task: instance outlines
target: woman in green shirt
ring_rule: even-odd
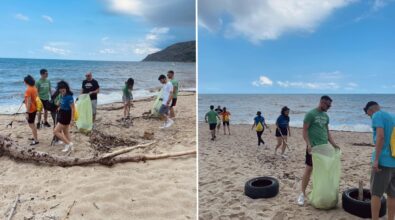
[[[133,78],[129,78],[125,83],[125,85],[122,90],[123,92],[122,101],[123,99],[124,107],[124,116],[123,120],[128,119],[130,119],[130,108],[132,105],[131,100],[132,102],[133,98],[132,92],[134,84],[134,80]]]

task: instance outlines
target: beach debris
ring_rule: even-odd
[[[14,204],[13,202],[13,207],[12,205],[9,215],[8,213],[8,217],[7,220],[11,220],[15,213],[17,205],[19,202],[20,195],[18,194],[16,198]]]
[[[130,146],[135,145],[139,142],[133,140],[123,139],[112,135],[104,134],[104,133],[97,130],[94,130],[91,135],[90,138],[91,147],[97,151],[102,152],[109,152],[113,148],[121,146]]]
[[[61,204],[59,203],[51,207],[49,208],[52,209],[53,209],[59,206]]]
[[[143,139],[148,140],[153,140],[154,138],[154,132],[152,131],[144,131]]]
[[[97,209],[99,210],[100,209],[95,202],[93,202],[93,206]]]
[[[368,143],[352,143],[353,146],[361,146],[374,147],[374,144]]]
[[[358,200],[363,201],[363,181],[361,180],[359,181],[358,194]]]
[[[64,216],[63,220],[69,219],[68,218],[71,212],[72,207],[73,208],[77,201],[75,199],[73,202],[69,207],[65,217]]]

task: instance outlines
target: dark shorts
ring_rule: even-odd
[[[276,129],[275,137],[276,136],[277,137],[281,137],[281,135],[282,133],[282,136],[287,136],[288,134],[288,129],[286,128],[278,128],[280,129]],[[280,132],[281,130],[281,133]]]
[[[43,109],[48,110],[46,111],[51,111],[52,107],[51,109],[51,104],[49,100],[44,100],[40,99],[43,105]]]
[[[225,125],[229,126],[230,122],[229,124],[229,121],[223,121],[223,125],[225,126]]]
[[[312,155],[308,153],[307,149],[306,149],[305,164],[312,167],[313,166]]]
[[[375,173],[372,169],[371,173],[370,186],[372,195],[380,197],[384,194],[384,191],[388,196],[393,197],[395,197],[395,168],[385,167],[383,167],[379,166],[380,171],[376,172]]]
[[[215,129],[217,125],[216,123],[210,123],[209,126],[210,130],[215,130]]]
[[[28,113],[27,123],[28,122],[30,124],[34,124],[36,116],[36,113],[38,112],[31,112],[33,113]]]
[[[60,109],[58,113],[58,123],[59,123],[63,125],[69,125],[71,121],[72,115],[72,111],[70,110],[64,110]]]
[[[167,115],[169,111],[169,107],[166,105],[162,104],[159,110],[159,113],[162,115]]]
[[[175,107],[177,102],[177,98],[173,98],[171,103],[170,107]]]

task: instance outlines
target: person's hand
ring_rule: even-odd
[[[307,145],[307,150],[308,154],[312,154],[312,147],[309,145]]]
[[[372,167],[372,168],[374,172],[378,172],[382,170],[380,168],[379,170],[379,165],[378,160],[374,160]]]

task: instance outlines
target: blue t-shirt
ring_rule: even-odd
[[[279,128],[287,128],[289,125],[290,118],[286,116],[282,115],[280,115],[277,119],[277,121],[276,122]]]
[[[265,119],[264,121],[264,117],[262,116],[256,116],[254,119],[256,125],[258,125],[259,122],[263,123],[262,124],[263,126]]]
[[[372,115],[373,140],[375,144],[376,142],[377,128],[383,128],[384,130],[384,144],[379,159],[379,164],[380,166],[389,167],[395,167],[395,157],[394,159],[391,155],[390,146],[390,141],[393,128],[395,125],[395,115],[390,114],[386,112],[380,110]],[[374,149],[372,156],[372,163],[374,160],[376,151]]]
[[[72,95],[66,95],[61,97],[60,105],[60,109],[62,110],[69,111],[71,110],[71,105],[73,104],[74,100]]]

